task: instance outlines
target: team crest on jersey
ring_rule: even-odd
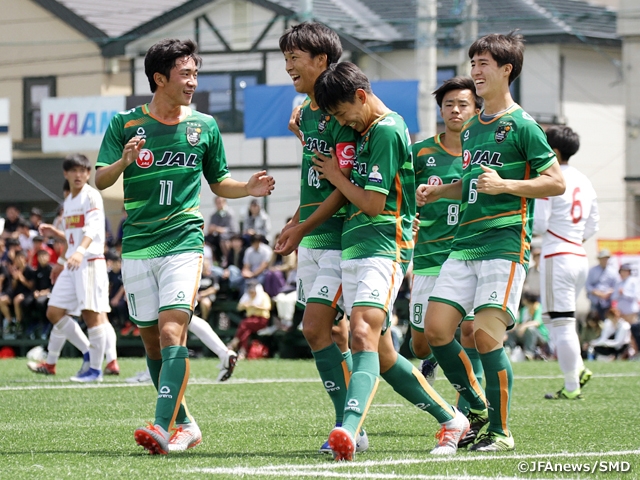
[[[327,124],[329,121],[331,117],[328,115],[323,115],[318,124],[318,133],[322,133],[326,130]]]
[[[510,122],[506,122],[508,123],[500,123],[500,124],[497,129],[494,136],[496,143],[502,143],[507,137],[507,136],[512,129],[512,126]]]
[[[186,126],[186,135],[188,143],[194,148],[200,141],[202,129],[199,125],[197,126]]]
[[[136,160],[136,164],[141,168],[149,168],[154,162],[154,156],[151,150],[146,149],[142,149],[139,154]]]
[[[469,150],[464,150],[462,168],[465,169],[468,167],[471,161],[471,154]]]
[[[443,181],[439,176],[433,175],[428,178],[427,183],[428,185],[432,185],[436,186],[439,185],[443,185]]]

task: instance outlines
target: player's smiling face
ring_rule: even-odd
[[[354,98],[354,102],[339,102],[329,113],[339,122],[341,126],[347,126],[361,133],[367,129],[371,122],[368,117],[367,109],[365,104],[366,94],[363,90],[358,90]]]
[[[325,54],[320,54],[312,57],[310,53],[301,50],[296,49],[284,53],[286,71],[292,79],[295,90],[299,93],[303,93],[312,96],[315,82],[318,77],[327,67]]]
[[[191,104],[193,95],[197,87],[197,78],[198,70],[195,60],[191,57],[184,57],[176,60],[174,67],[171,69],[169,79],[165,82],[164,87],[166,93],[177,105],[187,105]]]
[[[451,90],[444,95],[440,112],[446,126],[448,130],[455,132],[460,132],[464,123],[478,112],[475,107],[475,99],[472,91],[468,89]]]
[[[471,75],[476,86],[476,93],[485,99],[499,95],[503,92],[505,84],[508,88],[508,79],[512,69],[511,64],[506,64],[502,66],[498,66],[497,62],[489,52],[485,51],[486,52],[476,53],[471,60]]]

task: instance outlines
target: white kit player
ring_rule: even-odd
[[[67,243],[66,260],[59,261],[52,271],[53,288],[47,310],[47,317],[54,326],[49,341],[47,360],[39,365],[28,365],[31,370],[40,373],[55,374],[55,364],[67,339],[83,352],[88,347],[89,359],[89,368],[81,371],[70,380],[78,382],[91,382],[102,381],[101,368],[106,348],[106,312],[110,311],[108,292],[109,282],[104,254],[105,232],[105,218],[102,198],[98,191],[87,184],[90,176],[91,163],[83,154],[74,154],[65,158],[63,165],[64,175],[70,185],[70,193],[65,200],[63,208],[64,233],[49,225],[41,225],[41,235],[65,236]],[[88,341],[77,324],[67,313],[80,312],[88,328]]]
[[[540,273],[541,283],[541,301],[546,323],[550,324],[551,339],[555,345],[558,362],[565,378],[564,387],[557,392],[545,395],[546,399],[583,399],[581,389],[593,374],[585,368],[581,356],[580,342],[577,334],[575,314],[577,297],[585,284],[588,273],[588,259],[582,243],[598,231],[599,217],[596,194],[590,181],[586,176],[568,164],[569,158],[579,150],[579,136],[568,126],[553,126],[546,130],[548,142],[557,155],[566,184],[566,190],[563,195],[547,198],[537,199],[534,212],[534,233],[542,235],[542,243]]]

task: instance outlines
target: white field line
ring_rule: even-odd
[[[182,471],[186,473],[195,473],[215,475],[253,476],[257,475],[279,477],[289,477],[342,478],[346,475],[354,479],[379,479],[436,480],[454,478],[465,480],[483,480],[491,478],[514,479],[523,477],[502,477],[468,476],[457,474],[452,476],[440,475],[428,475],[384,473],[375,473],[368,471],[364,473],[337,471],[331,471],[357,468],[364,469],[376,467],[442,463],[485,462],[500,460],[530,460],[539,459],[549,461],[554,458],[566,459],[571,458],[597,457],[599,458],[629,455],[640,455],[640,450],[627,450],[625,451],[563,453],[529,454],[480,455],[436,457],[432,457],[417,459],[407,459],[355,462],[336,462],[323,465],[313,464],[288,464],[257,467],[225,467],[193,468]],[[530,474],[526,478],[533,479]]]
[[[145,386],[151,386],[151,382],[141,383],[109,382],[94,384],[81,384],[55,383],[43,382],[33,385],[12,385],[0,386],[0,391],[46,390],[44,389],[59,390],[97,388],[127,388]],[[273,383],[277,384],[298,383],[319,383],[321,379],[317,378],[283,379],[281,378],[275,379],[234,379],[224,382],[218,382],[214,380],[205,378],[193,378],[189,380],[189,385],[209,385],[221,387],[248,384],[260,384]],[[595,378],[617,378],[640,377],[640,372],[596,374]],[[565,378],[561,375],[538,375],[534,376],[515,376],[514,380],[561,379]],[[446,381],[446,378],[440,378],[435,381]],[[391,404],[378,406],[396,406]]]

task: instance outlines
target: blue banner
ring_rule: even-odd
[[[260,138],[279,137],[292,135],[287,126],[293,108],[304,100],[306,96],[297,93],[292,85],[283,86],[263,85],[247,87],[244,92],[244,133],[247,138]],[[388,108],[400,114],[404,119],[411,133],[418,133],[417,105],[418,81],[379,81],[370,83],[374,94],[380,98]]]

